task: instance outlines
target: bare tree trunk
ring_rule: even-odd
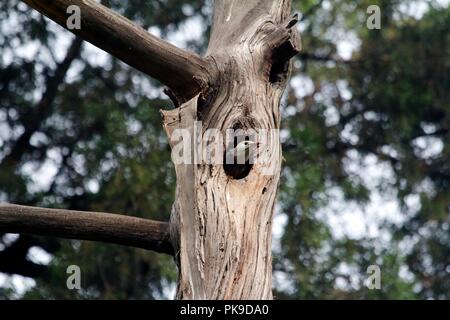
[[[263,164],[255,164],[245,178],[236,179],[228,175],[220,164],[182,165],[176,165],[177,179],[177,192],[171,220],[171,232],[175,250],[178,254],[180,275],[177,297],[181,299],[272,299],[272,272],[271,241],[272,219],[279,181],[281,164],[281,149],[279,139],[271,139],[262,147],[269,157],[269,162],[274,170],[271,174],[265,174]],[[207,130],[213,128],[219,129],[225,137],[227,129],[240,129],[244,131],[280,129],[280,101],[288,76],[289,60],[299,49],[299,42],[295,31],[290,29],[296,23],[296,16],[289,18],[291,1],[236,1],[216,0],[213,26],[207,57],[215,62],[218,72],[202,102],[197,96],[177,109],[163,112],[165,127],[170,139],[174,130],[184,128],[194,134],[194,121],[202,121],[199,140],[206,139]]]
[[[281,168],[281,147],[278,137],[269,136],[269,140],[263,142],[260,152],[266,155],[269,161],[248,166],[239,177],[226,169],[223,164],[176,163],[177,186],[170,224],[106,214],[46,210],[9,205],[0,206],[0,231],[16,232],[103,241],[140,247],[175,255],[180,274],[177,295],[178,299],[272,299],[272,276],[271,235],[273,215]],[[82,28],[74,33],[151,76],[157,78],[169,87],[169,94],[178,108],[162,112],[164,125],[172,148],[177,144],[172,132],[182,128],[200,140],[208,140],[208,129],[218,129],[225,138],[229,129],[240,129],[246,134],[263,131],[278,130],[280,126],[280,101],[289,76],[290,59],[300,50],[299,38],[295,28],[297,16],[290,16],[291,0],[215,0],[212,32],[206,57],[202,57],[178,48],[149,34],[126,19],[92,0],[22,0],[63,26],[67,17],[66,8],[70,5],[77,5],[81,8]],[[189,150],[194,154],[199,150],[193,139]],[[200,120],[202,126],[197,130],[196,125]],[[170,228],[170,243],[167,233]],[[268,163],[272,170],[267,172]]]

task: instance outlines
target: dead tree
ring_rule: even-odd
[[[73,239],[100,241],[142,248],[173,255],[179,268],[178,299],[272,299],[272,276],[271,235],[273,215],[281,169],[281,147],[279,139],[271,139],[263,146],[274,172],[264,175],[264,164],[253,164],[243,177],[235,177],[225,170],[223,164],[176,164],[177,186],[170,222],[165,223],[121,215],[35,208],[6,204],[0,205],[0,232],[54,236]],[[70,4],[81,8],[81,28],[70,31],[126,63],[163,83],[175,106],[172,110],[162,111],[164,127],[168,135],[170,145],[175,146],[170,136],[175,129],[196,130],[194,123],[201,120],[200,139],[212,127],[224,133],[227,129],[258,130],[275,130],[280,128],[280,101],[289,77],[290,59],[300,50],[299,37],[295,27],[297,16],[291,16],[291,0],[215,0],[213,21],[208,49],[203,57],[176,47],[150,34],[130,21],[92,0],[23,0],[29,5],[65,28]]]

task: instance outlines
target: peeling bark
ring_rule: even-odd
[[[22,0],[64,26],[66,7],[72,4],[80,5],[83,17],[82,28],[74,33],[169,86],[169,93],[178,108],[162,112],[164,126],[172,148],[178,142],[173,140],[172,133],[177,129],[184,129],[196,136],[196,122],[201,121],[199,140],[205,140],[209,128],[219,129],[225,138],[228,129],[239,128],[249,133],[260,130],[278,130],[280,126],[280,100],[289,77],[290,59],[301,50],[298,33],[294,27],[298,19],[296,15],[290,16],[291,0],[215,0],[213,23],[209,45],[205,58],[179,49],[149,34],[129,21],[91,0]],[[273,170],[268,175],[265,163],[254,163],[246,176],[237,180],[226,173],[223,164],[175,164],[177,184],[170,225],[112,215],[91,214],[63,212],[61,216],[54,211],[42,209],[0,207],[0,229],[35,234],[45,234],[134,245],[162,252],[174,252],[179,269],[178,299],[272,299],[272,273],[271,236],[273,215],[281,171],[281,145],[278,137],[272,137],[260,146]],[[196,154],[196,144],[194,139],[189,145],[192,154]],[[166,242],[169,228],[171,245]],[[107,222],[112,217],[115,223]],[[118,236],[112,231],[120,231]]]
[[[272,222],[281,169],[281,147],[278,139],[271,139],[263,148],[275,169],[272,175],[265,175],[262,164],[255,164],[247,177],[237,180],[227,175],[220,164],[176,165],[177,191],[171,219],[171,235],[180,271],[177,299],[272,299],[272,271],[271,240]],[[290,58],[299,51],[299,37],[293,26],[297,20],[296,16],[290,17],[290,1],[234,1],[216,0],[213,26],[206,58],[213,60],[218,71],[206,94],[200,100],[196,97],[175,110],[163,111],[164,124],[169,140],[174,129],[187,128],[193,135],[194,121],[202,121],[200,140],[209,128],[219,128],[225,137],[227,129],[238,127],[246,131],[262,129],[268,130],[280,128],[280,100],[288,78]]]
[[[157,79],[170,88],[173,96],[180,102],[188,100],[200,92],[207,85],[210,75],[208,71],[209,67],[209,62],[196,54],[179,48],[151,34],[127,19],[93,0],[21,0],[42,13],[65,28],[67,28],[67,20],[69,16],[66,12],[67,8],[72,5],[79,6],[81,13],[81,28],[69,30],[78,36],[100,48],[135,68]]]

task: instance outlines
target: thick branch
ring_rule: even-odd
[[[207,85],[209,77],[209,65],[207,61],[198,55],[176,47],[167,42],[152,35],[132,22],[93,0],[22,0],[26,3],[62,26],[67,28],[67,20],[70,15],[66,13],[69,6],[76,5],[81,9],[81,28],[70,30],[77,35],[109,53],[126,63],[162,82],[172,90],[180,102],[186,101],[202,91]]]
[[[70,239],[87,240],[106,242],[146,249],[168,254],[172,254],[173,250],[169,240],[169,224],[140,218],[108,213],[101,213],[39,208],[22,206],[7,204],[0,204],[0,231],[8,233],[17,233],[58,237]]]
[[[224,47],[231,47],[241,45],[240,41],[243,35],[249,30],[253,30],[256,24],[264,22],[268,15],[275,24],[281,24],[288,18],[291,11],[291,0],[248,0],[244,1],[214,0],[214,12],[211,30],[210,41],[208,48],[208,53],[221,52]]]

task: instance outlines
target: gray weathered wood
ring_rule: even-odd
[[[56,209],[50,209],[22,206],[3,203],[0,206],[0,232],[17,233],[50,236],[72,239],[101,241],[151,250],[162,253],[173,254],[173,249],[169,240],[169,223],[109,213],[87,212]]]
[[[281,160],[281,148],[279,138],[268,140],[263,147],[274,170],[271,175],[265,175],[263,164],[255,164],[247,177],[238,180],[227,175],[221,164],[177,165],[177,192],[171,220],[171,233],[178,259],[180,274],[177,297],[181,299],[272,299],[272,276],[271,235],[273,214],[280,176]],[[290,17],[290,0],[252,0],[246,1],[216,0],[211,37],[206,57],[215,62],[218,76],[211,84],[201,104],[195,99],[184,104],[179,109],[162,112],[168,137],[176,129],[186,129],[191,132],[194,121],[202,121],[200,141],[207,130],[213,128],[220,129],[224,137],[227,129],[238,127],[245,130],[278,130],[280,126],[280,100],[288,78],[290,58],[301,49],[297,31],[291,27],[297,22],[296,16]]]
[[[174,94],[177,109],[163,112],[163,123],[172,147],[171,134],[175,129],[186,129],[192,133],[194,121],[201,121],[200,140],[210,128],[219,129],[225,137],[226,129],[237,128],[245,130],[278,130],[280,126],[280,101],[289,77],[290,60],[300,49],[300,39],[294,26],[298,16],[291,16],[291,0],[215,0],[213,22],[209,46],[205,57],[186,52],[150,35],[127,20],[91,0],[22,0],[65,27],[65,8],[71,4],[79,5],[83,16],[82,29],[75,33],[131,65],[168,85]],[[267,174],[265,164],[254,164],[245,179],[236,179],[226,173],[222,164],[176,164],[177,182],[176,199],[172,209],[170,226],[165,225],[158,228],[150,221],[140,230],[138,224],[130,221],[113,242],[122,243],[127,233],[142,232],[154,233],[149,242],[167,237],[168,228],[180,275],[176,297],[183,299],[272,299],[272,271],[271,242],[272,222],[281,169],[281,146],[278,137],[272,137],[262,147],[274,172]],[[112,234],[105,231],[104,219],[90,220],[101,227],[95,227],[76,223],[77,228],[64,230],[58,226],[71,220],[57,218],[54,212],[40,212],[42,221],[50,214],[52,223],[46,224],[32,215],[34,222],[27,223],[25,228],[19,228],[20,223],[16,222],[17,231],[43,234],[43,225],[54,231],[53,235],[81,237],[97,240],[108,240]],[[11,226],[11,220],[5,220],[3,224]]]
[[[67,20],[70,15],[66,13],[69,6],[76,5],[81,9],[81,28],[70,31],[128,64],[160,81],[169,87],[176,98],[181,102],[188,100],[198,94],[208,84],[210,76],[209,71],[209,62],[196,54],[176,47],[165,41],[152,35],[129,20],[104,6],[92,0],[21,0],[67,29]]]

